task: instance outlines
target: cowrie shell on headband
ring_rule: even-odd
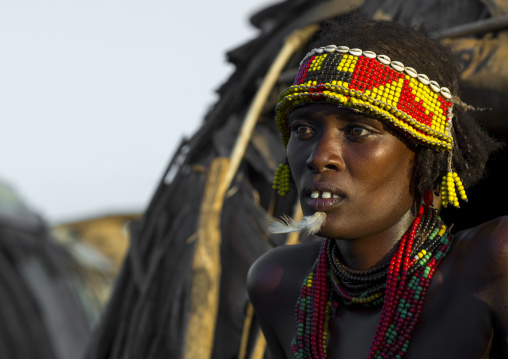
[[[375,53],[371,51],[363,51],[363,55],[368,58],[374,58],[376,57],[376,53]]]
[[[314,50],[317,52],[315,53],[319,54],[323,54],[324,50],[323,48],[318,48]]]
[[[404,70],[404,66],[401,62],[397,61],[392,61],[391,63],[391,67],[395,70],[399,72],[405,71]]]
[[[308,52],[300,62],[300,66],[311,56],[311,52]]]
[[[362,50],[357,48],[352,48],[354,49],[350,49],[349,52],[352,55],[357,56],[361,56],[362,54]]]
[[[349,47],[345,46],[338,46],[337,49],[338,52],[343,53],[348,53],[349,51]]]
[[[326,52],[331,53],[335,52],[337,50],[337,46],[335,45],[329,45],[324,48],[324,49]]]
[[[435,81],[430,81],[430,88],[435,92],[440,92],[440,88],[439,84]]]
[[[430,80],[427,75],[423,74],[418,74],[418,80],[425,85],[429,85],[430,81]]]
[[[415,69],[411,67],[405,67],[405,73],[414,78],[416,78],[418,75]]]
[[[389,57],[385,55],[377,55],[377,60],[383,64],[388,65],[389,65],[391,61]]]
[[[441,87],[440,92],[442,96],[446,99],[450,99],[451,97],[451,93],[449,89],[445,87]]]

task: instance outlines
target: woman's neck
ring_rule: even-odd
[[[364,270],[389,261],[396,249],[396,245],[408,230],[415,219],[414,213],[410,210],[405,215],[400,218],[400,220],[390,227],[382,231],[363,238],[343,240],[341,239],[335,239],[339,252],[341,262],[352,269]]]

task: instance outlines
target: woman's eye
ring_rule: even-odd
[[[349,128],[349,135],[355,137],[364,137],[370,134],[370,131],[363,127],[359,126],[353,126]]]
[[[292,126],[291,127],[291,132],[295,134],[298,138],[305,138],[312,135],[313,131],[313,129],[306,125],[296,124]]]
[[[303,126],[299,126],[296,131],[299,135],[303,135],[311,133],[311,129],[309,127]]]

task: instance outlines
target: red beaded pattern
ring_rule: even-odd
[[[420,224],[428,221],[424,215],[424,207],[422,206],[412,225],[400,241],[398,249],[391,259],[388,270],[381,317],[367,359],[395,358],[400,359],[404,357],[410,342],[411,336],[422,310],[424,300],[433,275],[436,269],[449,252],[452,240],[447,238],[446,226],[442,224],[440,220],[435,223],[431,234],[426,240],[436,244],[431,251],[419,250],[414,254],[415,237]],[[324,239],[318,258],[304,282],[295,310],[297,325],[297,332],[292,343],[292,350],[296,359],[313,358],[327,359],[328,323],[334,308],[338,306],[340,300],[344,303],[344,298],[339,292],[339,301],[333,288],[333,276],[330,276],[329,259],[330,247],[334,244],[333,240]]]
[[[418,142],[440,151],[451,150],[453,142],[450,127],[452,103],[445,99],[451,97],[448,89],[439,87],[434,81],[429,81],[425,75],[419,75],[411,68],[406,68],[398,62],[390,62],[388,58],[354,48],[347,53],[327,52],[318,48],[319,52],[314,51],[305,58],[300,67],[293,85],[280,94],[276,109],[276,120],[284,145],[289,141],[290,132],[287,123],[287,114],[294,107],[302,103],[317,102],[328,102],[335,103],[355,109],[383,120],[402,131]]]

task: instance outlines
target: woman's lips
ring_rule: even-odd
[[[322,198],[325,199],[335,198],[339,198],[340,197],[336,194],[328,191],[319,191],[315,190],[311,192],[310,197],[314,199]]]
[[[341,202],[344,197],[330,191],[322,191],[314,190],[305,196],[304,200],[308,206],[317,211],[325,211],[333,209],[337,205]]]

